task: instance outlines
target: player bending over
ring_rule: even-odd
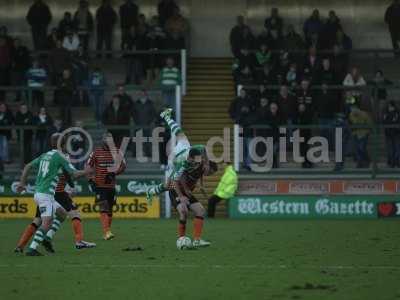
[[[63,222],[66,216],[66,211],[60,204],[55,201],[55,189],[58,183],[59,177],[64,170],[73,179],[81,177],[89,174],[90,170],[77,171],[68,161],[61,151],[57,150],[58,141],[62,136],[58,133],[51,135],[51,140],[52,150],[48,151],[32,161],[25,166],[21,176],[20,182],[17,188],[17,192],[23,192],[26,188],[26,181],[32,167],[38,169],[36,177],[34,199],[39,208],[40,216],[42,221],[34,236],[32,241],[26,253],[27,256],[43,256],[37,249],[41,243],[48,250],[53,249],[51,241]]]
[[[77,207],[71,198],[71,195],[65,191],[66,183],[72,188],[74,188],[74,184],[73,182],[64,170],[63,173],[60,177],[55,192],[55,201],[59,204],[66,210],[67,214],[70,218],[72,223],[72,228],[74,233],[75,247],[76,249],[91,248],[96,247],[96,244],[94,243],[87,242],[83,240],[83,231],[81,219],[79,211]],[[16,253],[23,253],[23,250],[33,235],[41,224],[41,220],[39,207],[37,207],[36,214],[31,224],[26,227],[19,240],[17,246],[14,251]],[[54,249],[47,249],[53,252],[54,252]]]

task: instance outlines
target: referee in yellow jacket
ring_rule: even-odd
[[[208,218],[214,218],[215,214],[216,206],[221,200],[228,200],[234,196],[238,186],[238,177],[236,172],[231,164],[226,163],[225,166],[224,173],[213,195],[209,198],[208,203]]]

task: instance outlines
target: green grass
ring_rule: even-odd
[[[0,220],[0,281],[1,299],[119,299],[308,299],[380,299],[400,299],[400,224],[396,220],[382,221],[253,221],[207,220],[204,236],[213,242],[212,247],[194,251],[178,251],[175,246],[175,220],[116,220],[113,228],[117,238],[112,241],[101,241],[99,221],[84,221],[86,239],[98,243],[97,249],[75,250],[72,246],[71,226],[68,220],[55,238],[56,255],[41,257],[28,257],[15,255],[12,251],[18,236],[29,220]],[[123,247],[142,245],[145,250],[140,252],[122,252]]]

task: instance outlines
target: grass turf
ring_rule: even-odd
[[[133,299],[329,299],[400,299],[400,227],[398,221],[261,221],[207,220],[204,236],[214,243],[210,248],[188,251],[178,251],[175,246],[175,234],[176,220],[115,220],[112,227],[117,239],[110,241],[101,241],[99,221],[84,221],[85,239],[98,243],[97,249],[77,250],[73,249],[71,226],[67,220],[55,239],[56,255],[41,257],[28,257],[15,255],[12,251],[18,237],[29,220],[0,220],[0,282],[2,299]],[[123,252],[123,247],[142,245],[143,251]]]

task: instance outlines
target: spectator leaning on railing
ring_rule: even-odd
[[[175,65],[175,61],[171,58],[167,58],[166,62],[166,66],[161,70],[160,77],[160,83],[163,89],[163,93],[165,104],[169,107],[175,108],[175,87],[181,84],[181,74],[179,69]]]
[[[39,106],[37,107],[42,107],[44,104],[44,92],[40,89],[44,87],[48,77],[47,74],[46,70],[42,67],[38,60],[34,60],[31,68],[29,68],[26,74],[27,84],[30,89],[32,89],[31,93],[32,97],[32,101],[31,105],[35,104]]]
[[[14,118],[12,113],[4,102],[0,102],[0,161],[6,163],[10,163],[9,150],[9,141],[12,137],[10,129],[1,129],[1,127],[8,126],[12,126],[14,123]]]
[[[386,110],[383,115],[383,124],[390,126],[395,126],[392,128],[385,128],[386,145],[387,153],[388,156],[387,165],[392,168],[396,167],[400,167],[400,113],[394,101],[389,101]]]

